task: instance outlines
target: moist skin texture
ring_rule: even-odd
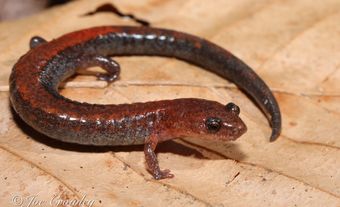
[[[97,75],[100,80],[113,81],[119,78],[120,65],[109,57],[117,55],[142,55],[174,57],[202,67],[232,81],[254,99],[267,116],[272,127],[271,142],[279,136],[281,128],[281,117],[278,105],[269,88],[249,66],[224,49],[204,39],[187,34],[170,30],[145,27],[111,26],[105,26],[86,29],[70,33],[49,42],[38,36],[32,38],[30,44],[31,50],[20,58],[13,68],[10,78],[10,99],[13,107],[22,119],[38,131],[52,138],[66,142],[88,145],[131,145],[144,144],[144,151],[148,169],[156,179],[170,178],[174,176],[167,170],[160,170],[154,150],[159,142],[180,137],[194,137],[205,139],[225,141],[234,140],[246,132],[246,126],[239,117],[240,110],[235,104],[231,103],[224,105],[214,101],[193,98],[157,101],[141,103],[110,105],[105,105],[82,103],[65,98],[58,93],[58,86],[61,81],[74,74],[77,69],[95,66],[99,66],[106,70],[107,74]]]

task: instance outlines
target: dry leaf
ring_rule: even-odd
[[[0,162],[2,167],[0,171],[0,206],[27,205],[30,199],[49,207],[49,201],[57,202],[59,195],[62,201],[86,201],[88,206],[340,206],[340,83],[340,12],[340,0],[313,1],[303,0],[241,0],[237,1],[227,0],[208,1],[200,0],[170,0],[166,1],[154,0],[133,1],[103,0],[96,1],[79,0],[21,20],[0,23],[0,92]],[[189,64],[171,58],[149,57],[123,57],[115,58],[122,66],[121,79],[110,86],[103,82],[96,81],[94,77],[81,75],[69,81],[61,91],[64,96],[77,100],[95,103],[125,103],[185,97],[194,97],[210,99],[224,103],[232,101],[241,106],[241,115],[248,127],[248,132],[234,143],[219,143],[204,141],[193,138],[162,143],[157,150],[161,166],[172,170],[176,178],[156,181],[146,172],[142,147],[92,147],[71,145],[52,140],[37,133],[20,120],[11,110],[8,98],[8,78],[13,65],[28,49],[28,43],[31,36],[40,35],[47,39],[52,39],[69,32],[97,25],[139,25],[133,19],[106,12],[83,16],[106,3],[111,3],[120,11],[150,22],[152,26],[178,30],[204,37],[231,51],[253,67],[271,87],[282,109],[283,121],[283,135],[274,143],[268,143],[270,131],[267,121],[255,104],[232,84],[211,73]]]

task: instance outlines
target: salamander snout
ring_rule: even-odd
[[[245,124],[243,122],[239,122],[239,123],[233,125],[227,124],[229,123],[224,123],[225,127],[228,129],[229,129],[230,138],[235,139],[237,138],[246,132],[247,128]]]

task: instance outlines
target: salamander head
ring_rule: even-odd
[[[182,122],[181,131],[183,132],[182,136],[187,136],[201,138],[205,139],[209,139],[225,141],[234,140],[244,134],[247,130],[246,126],[239,116],[240,110],[238,106],[233,103],[229,103],[225,106],[216,102],[208,101],[204,104],[200,103],[198,107],[193,106],[191,110],[187,113],[185,117],[186,121]]]

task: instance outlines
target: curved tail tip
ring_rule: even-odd
[[[273,128],[272,131],[272,133],[270,137],[270,142],[274,142],[276,140],[278,140],[276,139],[280,136],[281,128]]]

